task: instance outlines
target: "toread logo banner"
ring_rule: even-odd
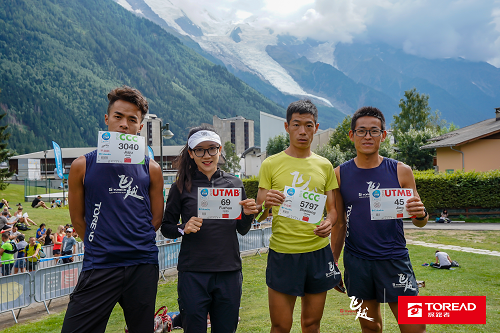
[[[398,324],[486,324],[486,296],[398,296]]]

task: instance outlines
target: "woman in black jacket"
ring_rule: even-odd
[[[176,181],[170,189],[161,229],[163,236],[170,238],[177,238],[183,236],[178,261],[178,299],[184,332],[207,332],[207,314],[210,313],[212,333],[235,332],[237,327],[242,284],[241,262],[236,231],[243,235],[249,231],[254,216],[258,211],[254,199],[247,199],[241,179],[217,169],[220,153],[221,139],[208,125],[191,129],[186,146],[182,149]],[[240,206],[241,216],[236,219],[203,219],[198,216],[198,195],[206,194],[203,188],[210,190],[223,188],[236,190],[241,196]],[[180,216],[182,223],[178,224]]]

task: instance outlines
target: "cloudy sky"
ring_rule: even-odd
[[[251,21],[273,29],[280,33],[287,33],[304,38],[309,37],[322,41],[339,42],[363,41],[374,42],[384,42],[404,50],[408,53],[430,58],[461,57],[476,61],[486,61],[500,68],[500,0],[251,0],[170,0],[180,6],[196,24],[200,25],[203,18],[201,11],[204,7],[216,17],[235,22]]]

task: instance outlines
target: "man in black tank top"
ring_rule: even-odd
[[[396,258],[377,258],[380,253],[371,253],[370,247],[362,246],[356,247],[354,243],[350,252],[344,247],[344,255],[345,279],[347,292],[351,299],[351,308],[357,308],[359,321],[363,331],[378,332],[382,331],[382,319],[380,311],[380,303],[388,303],[394,315],[398,320],[398,296],[417,296],[418,292],[415,277],[409,258],[406,254],[402,259],[399,252]],[[354,238],[363,243],[363,237],[368,238],[374,236],[368,231],[381,228],[381,224],[373,225],[373,223],[388,223],[401,228],[399,236],[404,237],[401,220],[386,220],[374,221],[370,218],[360,218],[360,214],[353,214],[353,208],[363,212],[370,209],[366,202],[367,185],[363,184],[363,188],[344,190],[341,180],[341,166],[334,169],[340,188],[335,190],[336,206],[338,214],[337,222],[332,231],[332,250],[337,261],[344,246],[346,237],[353,237],[352,232],[357,232]],[[362,107],[353,116],[349,136],[357,151],[357,157],[342,166],[355,164],[355,169],[364,174],[382,165],[384,158],[379,155],[380,144],[384,141],[386,137],[384,116],[381,111],[373,107]],[[425,226],[428,220],[428,214],[417,192],[415,182],[411,168],[403,163],[392,160],[397,166],[397,172],[387,173],[381,177],[390,177],[391,184],[396,184],[403,188],[412,188],[414,196],[406,201],[406,209],[412,217],[413,224],[419,227]],[[400,331],[406,333],[418,333],[425,332],[426,328],[425,324],[399,324]],[[377,235],[379,242],[389,244],[394,242],[393,238],[383,235]],[[342,193],[348,193],[349,197],[343,198]],[[347,202],[352,203],[346,208]],[[388,257],[392,256],[389,251]]]
[[[117,302],[122,306],[129,332],[133,333],[152,332],[158,279],[159,275],[158,267],[157,252],[150,256],[156,260],[147,262],[127,265],[111,256],[113,262],[105,262],[107,267],[96,265],[111,255],[121,251],[93,251],[87,242],[83,268],[70,299],[61,332],[86,332],[93,333],[105,331],[110,314]],[[109,131],[135,135],[144,127],[141,123],[148,110],[148,103],[138,90],[124,86],[112,90],[108,95],[109,103],[105,121]],[[69,207],[72,224],[83,240],[96,243],[92,234],[97,219],[87,218],[88,226],[86,220],[86,201],[91,199],[85,190],[86,156],[81,156],[72,163],[69,178]],[[141,201],[148,199],[150,204],[145,207],[151,217],[140,221],[141,227],[134,224],[126,226],[132,231],[124,237],[130,237],[130,243],[134,243],[141,228],[147,228],[153,244],[154,242],[154,232],[160,227],[163,214],[163,179],[161,167],[153,160],[149,160],[149,192],[141,193]],[[110,218],[106,220],[106,225],[116,228],[123,228],[123,223],[128,220],[125,206],[130,202],[122,199],[123,204],[119,203],[106,208],[116,214],[116,219]],[[97,243],[110,243],[97,245],[113,248],[117,240],[101,237]],[[100,167],[113,174],[113,180],[121,176],[115,172],[114,164],[106,165],[100,164]],[[97,210],[89,210],[100,216],[102,225],[104,213]],[[84,269],[86,260],[90,262],[88,269]],[[95,183],[87,178],[87,185]],[[89,190],[99,189],[97,184]],[[138,197],[133,191],[128,195]],[[152,244],[152,248],[156,249],[156,245]]]

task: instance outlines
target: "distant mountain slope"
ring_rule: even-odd
[[[340,71],[328,64],[321,62],[317,62],[311,63],[305,56],[301,56],[294,52],[293,48],[284,44],[280,44],[275,46],[269,46],[265,49],[271,57],[287,70],[290,74],[306,91],[323,97],[329,100],[346,114],[351,114],[359,108],[366,105],[374,105],[386,111],[388,117],[399,112],[398,101],[389,97],[383,93],[361,83],[357,83]]]
[[[334,54],[337,67],[353,80],[364,84],[385,93],[392,98],[397,99],[401,98],[406,90],[416,87],[419,92],[430,95],[430,104],[433,109],[440,109],[443,118],[462,126],[493,117],[494,108],[500,106],[500,69],[483,62],[473,62],[460,59],[427,59],[407,54],[384,44],[369,44],[353,43],[353,44],[337,44]]]
[[[181,43],[179,39],[170,34],[151,21],[137,17],[110,0],[82,0],[78,1],[60,0],[8,0],[0,3],[0,109],[6,112],[12,135],[8,145],[20,154],[50,148],[50,141],[55,140],[63,147],[96,145],[97,130],[105,128],[103,118],[107,104],[106,94],[114,87],[125,84],[138,88],[148,99],[151,111],[170,124],[175,136],[169,143],[184,143],[189,127],[205,122],[211,123],[213,114],[223,117],[241,115],[256,121],[256,142],[259,134],[259,110],[284,117],[284,109],[255,91],[222,67],[206,60]]]

